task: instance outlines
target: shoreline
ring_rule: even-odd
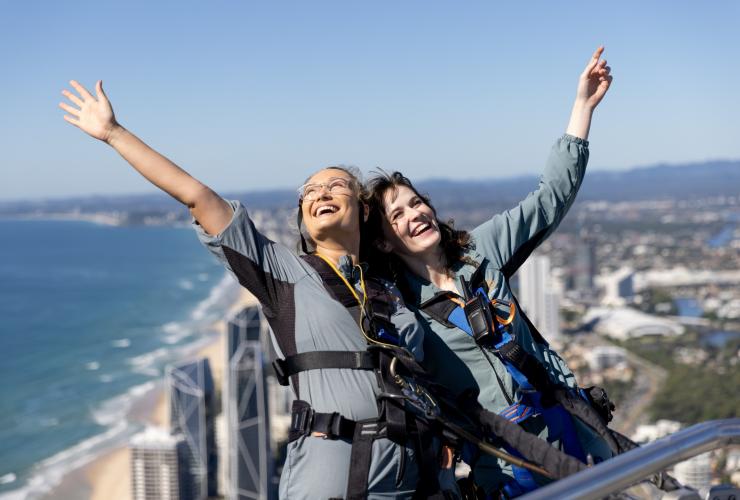
[[[86,464],[71,471],[62,478],[61,482],[42,497],[45,500],[59,498],[71,499],[86,498],[93,500],[131,500],[130,451],[127,444],[106,451]],[[245,306],[257,304],[256,299],[242,287],[237,301],[228,309],[227,315],[213,325],[217,333],[212,340],[185,356],[181,360],[194,359],[204,357],[208,358],[216,389],[221,391],[224,366],[226,319]],[[143,423],[148,426],[168,428],[168,404],[163,380],[160,380],[155,388],[132,406],[127,419]]]

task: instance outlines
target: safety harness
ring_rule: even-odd
[[[317,351],[300,353],[272,362],[279,383],[286,386],[291,377],[308,370],[334,368],[375,371],[382,396],[377,398],[379,417],[357,421],[345,417],[336,412],[324,413],[314,411],[308,402],[298,399],[293,402],[289,442],[319,432],[328,439],[344,439],[352,442],[346,500],[366,499],[373,441],[384,437],[402,445],[412,442],[415,449],[419,467],[419,480],[416,494],[418,498],[445,498],[440,491],[437,476],[438,467],[432,430],[425,421],[407,418],[406,411],[399,404],[390,404],[388,397],[402,397],[398,384],[390,378],[390,364],[400,351],[392,349],[398,344],[398,334],[391,320],[391,297],[382,284],[373,280],[364,281],[365,299],[361,301],[349,284],[327,261],[313,253],[301,257],[317,271],[328,293],[345,307],[356,320],[362,332],[371,332],[378,348],[371,348],[365,351]]]
[[[545,347],[550,346],[519,306],[516,296],[512,293],[513,303],[489,298],[488,284],[484,278],[484,266],[478,264],[469,281],[474,298],[486,302],[490,310],[490,323],[492,335],[484,339],[474,329],[477,319],[466,313],[466,308],[472,301],[462,302],[456,294],[442,291],[420,304],[419,308],[435,320],[448,327],[456,327],[474,338],[486,357],[491,353],[499,359],[518,386],[518,399],[514,402],[507,394],[505,388],[497,373],[496,377],[500,388],[510,405],[499,413],[510,422],[519,424],[531,417],[541,415],[547,428],[549,441],[560,440],[564,452],[583,463],[590,463],[592,459],[586,455],[578,439],[572,417],[578,418],[597,433],[608,445],[615,456],[638,446],[634,442],[607,427],[612,418],[613,405],[602,388],[573,389],[552,381],[544,365],[533,355],[524,350],[516,340],[509,326],[518,313],[528,326],[534,341]],[[531,470],[513,465],[514,480],[503,486],[504,493],[510,497],[516,497],[539,487]],[[671,479],[662,474],[656,481],[664,485]],[[512,453],[520,457],[518,450],[506,447]]]
[[[392,303],[395,299],[381,282],[366,280],[365,300],[361,301],[354,290],[330,263],[317,255],[304,255],[303,259],[317,271],[328,293],[345,307],[357,319],[360,330],[370,341],[366,351],[319,351],[299,353],[273,362],[275,373],[281,385],[288,385],[291,377],[308,370],[334,368],[374,371],[380,388],[377,397],[378,417],[357,421],[345,417],[336,412],[329,413],[315,412],[308,402],[298,399],[293,403],[289,442],[319,432],[328,439],[343,439],[352,442],[346,500],[367,499],[368,479],[374,439],[385,438],[404,446],[411,442],[415,449],[419,475],[415,498],[446,498],[439,486],[437,475],[439,468],[434,438],[439,436],[458,450],[469,442],[482,451],[512,463],[523,478],[529,470],[552,479],[559,479],[583,470],[587,467],[583,461],[558,450],[545,441],[523,430],[516,422],[527,418],[526,412],[512,404],[506,417],[490,412],[481,407],[474,397],[456,396],[434,382],[408,351],[398,346],[398,334],[391,320]],[[517,368],[527,374],[526,363]],[[518,494],[516,490],[510,490],[511,496]],[[365,332],[372,332],[372,340]]]

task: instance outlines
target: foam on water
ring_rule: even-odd
[[[178,285],[181,289],[186,290],[191,290],[195,287],[192,281],[187,279],[181,279],[178,283]]]
[[[148,382],[132,387],[125,393],[110,399],[104,402],[98,407],[91,411],[92,418],[98,425],[105,426],[109,426],[118,421],[124,420],[131,409],[135,401],[144,396],[151,391],[155,389],[157,385],[155,381],[148,381]]]
[[[230,291],[239,286],[230,274],[226,273],[222,278],[217,285],[212,288],[208,297],[199,303],[195,308],[191,314],[191,318],[195,320],[202,320],[206,318],[208,311],[221,302],[228,293]]]
[[[29,478],[23,487],[0,495],[0,500],[31,500],[39,497],[52,490],[68,473],[85,465],[91,461],[102,451],[121,444],[137,430],[131,426],[125,420],[121,420],[104,432],[84,440],[73,446],[41,462],[34,467]],[[15,474],[11,474],[15,479]]]
[[[194,333],[194,329],[189,328],[178,322],[170,322],[162,326],[162,330],[167,334],[163,338],[164,342],[169,345],[177,344]]]
[[[207,297],[195,305],[185,321],[171,321],[159,326],[161,346],[150,351],[130,357],[126,361],[133,373],[152,377],[148,381],[133,386],[123,393],[106,400],[90,411],[91,421],[105,428],[104,432],[88,438],[36,464],[28,471],[11,471],[0,477],[0,485],[17,483],[20,488],[0,494],[0,500],[32,499],[37,498],[53,490],[67,474],[87,464],[101,454],[124,444],[140,427],[139,423],[129,421],[128,416],[136,402],[154,390],[160,382],[165,364],[182,358],[183,354],[200,348],[214,338],[202,334],[209,331],[213,321],[223,318],[240,285],[226,272],[223,277],[211,288]],[[117,349],[133,348],[131,339],[126,336],[110,341],[110,345]],[[102,383],[119,382],[123,375],[119,373],[111,374],[104,373],[97,376],[97,380]],[[84,362],[85,370],[98,372],[103,364],[97,360]],[[59,420],[51,417],[37,423],[41,427],[51,427],[59,424]],[[197,278],[198,282],[206,281],[210,275],[201,272]]]

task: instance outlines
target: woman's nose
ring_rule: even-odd
[[[317,199],[326,199],[331,198],[331,193],[328,185],[326,184],[320,184],[319,189],[317,196]]]

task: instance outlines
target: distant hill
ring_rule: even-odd
[[[579,194],[579,200],[631,201],[653,199],[677,199],[704,198],[714,196],[738,196],[740,192],[740,160],[730,161],[716,161],[678,165],[656,165],[620,171],[589,171]],[[464,211],[503,209],[515,203],[537,187],[538,176],[523,176],[510,178],[471,180],[430,179],[419,181],[418,186],[421,191],[429,194],[440,211],[445,213],[449,210]],[[182,210],[178,203],[161,193],[123,196],[96,196],[59,199],[0,202],[0,215],[64,212],[75,210],[82,212],[115,211],[145,213],[177,212]],[[225,197],[239,199],[249,206],[258,209],[271,209],[289,207],[296,204],[296,193],[290,189],[227,193],[222,193]]]

